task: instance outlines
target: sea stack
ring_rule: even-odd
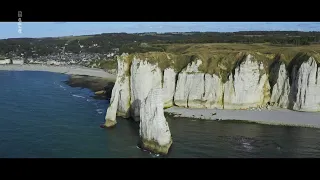
[[[105,121],[104,125],[101,126],[103,127],[111,127],[115,126],[117,122],[116,123],[116,118],[118,106],[119,96],[119,90],[118,85],[117,83],[113,89],[112,94],[110,101],[110,105],[107,110],[106,116],[105,117]]]
[[[164,111],[163,109],[164,105],[163,101],[162,88],[154,88],[150,90],[150,91],[144,101],[142,101],[140,111],[140,127],[141,147],[154,153],[165,155],[167,155],[172,143],[171,133],[168,124],[164,115]]]

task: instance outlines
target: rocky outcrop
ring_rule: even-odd
[[[286,68],[286,66],[282,61],[278,61],[273,64],[273,65],[271,69],[270,76],[270,81],[272,88],[271,93],[272,91],[270,102],[271,105],[277,106],[283,108],[288,108],[289,106],[289,100],[290,86],[288,72]]]
[[[105,119],[106,120],[104,126],[107,127],[111,127],[115,125],[116,123],[116,115],[121,116],[126,118],[130,116],[129,114],[130,102],[130,77],[129,75],[130,63],[128,59],[128,54],[124,54],[118,58],[118,72],[116,81],[114,87],[113,86],[109,107],[108,107]]]
[[[161,88],[155,88],[150,90],[146,98],[141,102],[140,111],[140,127],[141,147],[155,153],[162,154],[167,154],[172,143],[172,140],[170,130],[168,124],[164,115],[163,97],[162,96],[163,93]]]
[[[116,83],[112,91],[111,99],[110,100],[110,104],[107,110],[105,118],[105,122],[103,126],[104,127],[111,127],[115,125],[116,125],[117,121],[116,122],[116,118],[118,107],[119,97],[119,93],[120,85]]]
[[[133,59],[131,67],[131,74],[130,78],[131,86],[131,117],[132,117],[137,121],[139,121],[140,115],[140,110],[142,101],[145,99],[152,88],[162,88],[162,71],[157,67],[159,66],[151,64],[147,61],[134,58]]]
[[[270,87],[268,79],[268,76],[265,71],[263,64],[255,60],[253,56],[249,54],[243,59],[235,69],[233,73],[229,75],[228,81],[225,83],[224,90],[224,109],[246,109],[252,107],[256,107],[264,105],[269,101],[270,97]]]
[[[165,70],[166,77],[163,82],[164,86],[162,88],[162,72],[157,65],[150,64],[148,61],[135,58],[137,57],[132,57],[127,54],[123,54],[118,60],[118,76],[114,87],[112,91],[112,95],[110,105],[107,110],[106,121],[103,127],[113,127],[116,123],[116,115],[121,116],[126,118],[131,117],[135,120],[140,122],[140,132],[142,147],[155,153],[164,154],[168,153],[168,151],[172,143],[170,131],[164,115],[164,102],[168,103],[172,103],[172,99],[175,88],[175,72],[170,69]]]
[[[290,97],[292,102],[291,104],[293,110],[302,111],[320,111],[320,75],[319,77],[320,71],[320,67],[318,67],[317,63],[313,57],[309,57],[303,56],[301,60],[302,61],[301,65],[294,65],[292,70],[292,74],[291,79],[292,77],[291,95]]]

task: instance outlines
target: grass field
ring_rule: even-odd
[[[211,44],[177,44],[164,46],[166,47],[166,52],[169,52],[181,54],[197,54],[202,55],[206,59],[213,54],[224,54],[244,52],[253,53],[257,53],[263,55],[267,57],[273,57],[277,54],[283,54],[288,62],[293,59],[295,55],[301,52],[309,53],[313,55],[316,55],[320,53],[320,44],[315,45],[301,46],[285,46],[271,45],[266,43],[264,44],[247,44],[225,43],[213,43]]]
[[[223,81],[226,81],[228,76],[243,58],[247,54],[251,54],[256,61],[262,62],[265,68],[260,73],[269,73],[273,63],[277,61],[281,61],[285,63],[289,71],[295,65],[309,59],[310,56],[314,57],[317,62],[320,63],[320,45],[295,46],[289,45],[285,46],[273,45],[265,43],[263,44],[248,44],[226,43],[212,43],[210,44],[154,44],[151,46],[160,47],[164,50],[162,51],[152,51],[144,53],[136,53],[132,54],[127,58],[131,61],[134,56],[140,59],[146,60],[153,64],[158,64],[161,70],[163,70],[169,67],[174,68],[176,72],[180,72],[182,70],[191,62],[197,59],[201,59],[203,64],[199,66],[199,71],[210,74],[215,74],[221,77]],[[114,61],[99,61],[100,68],[107,69],[117,69],[117,63],[115,59]]]
[[[290,69],[294,64],[298,64],[306,60],[312,55],[319,64],[320,56],[320,45],[294,46],[282,46],[266,44],[248,44],[226,43],[212,43],[210,44],[157,44],[155,46],[164,48],[164,52],[158,52],[136,53],[134,54],[137,58],[147,60],[152,64],[157,63],[162,70],[169,67],[173,67],[178,72],[179,72],[188,65],[187,64],[196,59],[201,59],[203,63],[199,68],[199,71],[210,74],[215,74],[223,78],[224,82],[228,75],[247,54],[251,54],[256,61],[262,62],[265,67],[263,71],[268,73],[273,62],[278,61],[284,62]]]

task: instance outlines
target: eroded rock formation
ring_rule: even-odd
[[[157,152],[167,152],[161,148],[168,149],[170,131],[167,125],[161,109],[174,105],[189,108],[206,108],[210,109],[214,108],[225,109],[243,109],[263,107],[268,104],[300,111],[320,111],[320,69],[314,57],[306,55],[297,55],[293,61],[288,65],[281,60],[275,60],[273,64],[269,66],[268,62],[260,60],[253,54],[248,53],[238,59],[233,65],[233,67],[225,78],[219,73],[210,73],[201,71],[203,60],[200,58],[193,59],[183,68],[178,72],[172,63],[174,59],[170,60],[169,66],[166,66],[161,60],[156,63],[148,58],[139,58],[139,56],[124,54],[118,58],[118,71],[117,80],[113,89],[110,105],[107,110],[105,126],[109,127],[116,124],[116,115],[121,116],[126,118],[131,117],[137,121],[140,121],[140,133],[146,147]],[[149,98],[155,98],[153,101]]]
[[[146,99],[142,101],[140,109],[140,130],[141,144],[142,148],[147,149],[155,153],[162,154],[167,154],[172,143],[171,133],[168,124],[164,115],[163,97],[162,96],[163,93],[161,88],[155,88],[150,90]]]

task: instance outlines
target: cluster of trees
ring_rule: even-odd
[[[178,33],[163,33],[159,34],[155,33],[139,33],[135,34],[119,33],[107,33],[95,35],[74,37],[56,38],[17,38],[0,40],[0,55],[16,54],[20,55],[22,53],[24,57],[37,56],[41,56],[63,52],[81,53],[79,52],[98,53],[103,54],[112,52],[114,48],[120,48],[118,53],[127,52],[129,53],[134,52],[159,51],[164,51],[164,48],[154,44],[190,43],[268,43],[284,45],[295,45],[293,46],[307,45],[320,42],[320,32],[279,31],[244,31],[240,32],[227,33],[213,32],[200,32]],[[94,46],[95,43],[98,46]],[[142,44],[148,44],[143,46]]]

